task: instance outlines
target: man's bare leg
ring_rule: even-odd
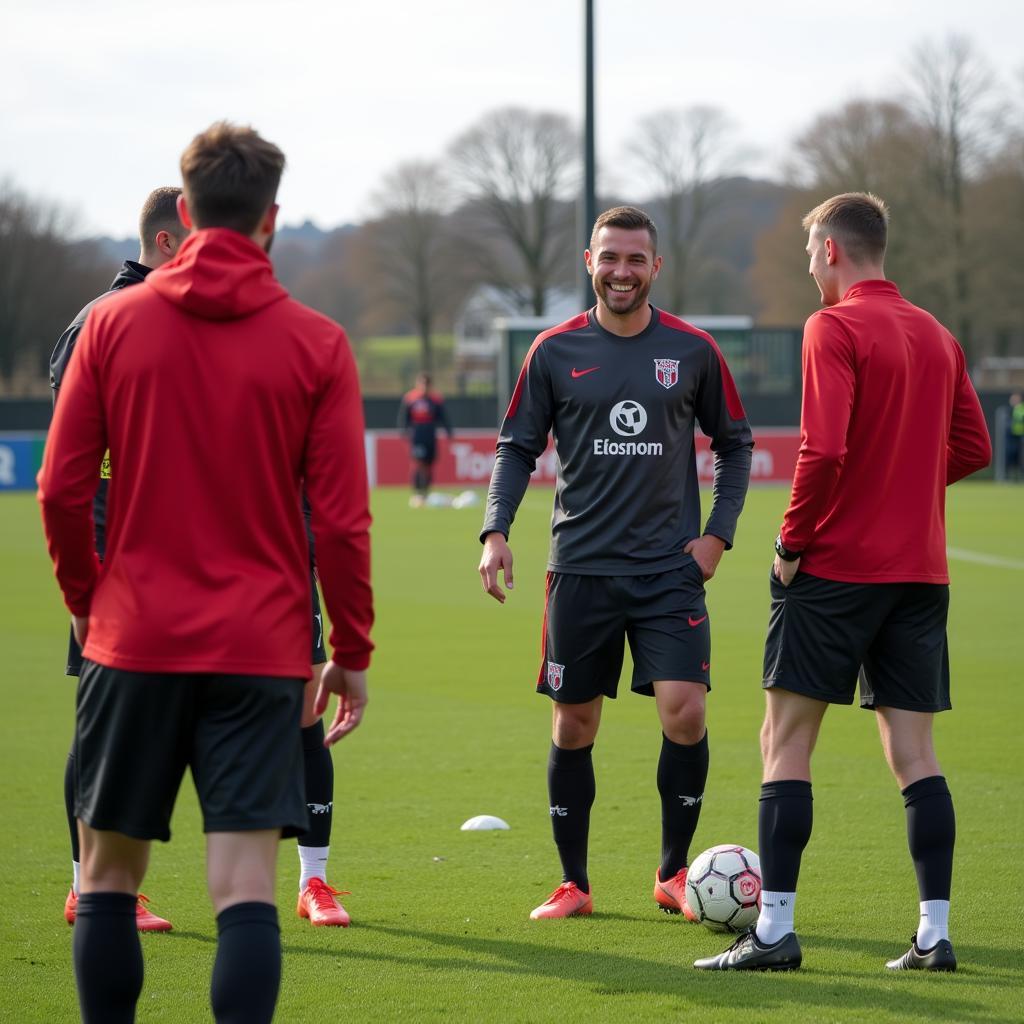
[[[208,891],[217,916],[218,945],[211,983],[211,1003],[216,1021],[231,1024],[239,1023],[268,1024],[272,1019],[279,989],[281,970],[280,934],[274,896],[276,862],[280,829],[237,832],[212,832],[207,835]]]

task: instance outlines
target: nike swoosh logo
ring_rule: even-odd
[[[582,370],[578,370],[574,367],[571,372],[571,377],[574,379],[581,377],[600,369],[600,366],[596,366]]]
[[[694,617],[688,617],[688,623],[691,628],[695,628],[704,622],[708,618],[707,614],[697,619],[692,618]]]
[[[710,667],[710,662],[704,661],[706,662],[702,662],[702,671],[707,671]]]
[[[751,944],[747,942],[735,949],[728,952],[726,962],[731,965],[737,963],[746,952],[751,948]]]

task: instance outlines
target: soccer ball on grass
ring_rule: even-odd
[[[687,903],[699,921],[713,931],[740,932],[754,924],[758,918],[760,907],[761,881],[759,859],[756,853],[741,846],[726,844],[712,847],[699,855],[690,865],[687,872],[686,893]]]

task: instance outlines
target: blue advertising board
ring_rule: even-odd
[[[36,486],[36,476],[40,467],[45,440],[45,433],[0,433],[0,491],[21,490],[34,490]]]

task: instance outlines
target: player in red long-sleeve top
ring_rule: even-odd
[[[778,539],[771,579],[772,605],[763,667],[767,704],[762,736],[764,771],[759,811],[759,840],[763,879],[762,908],[756,928],[720,955],[695,962],[702,969],[794,969],[802,959],[793,923],[799,862],[812,830],[810,757],[828,704],[852,704],[859,676],[861,706],[875,711],[885,755],[904,797],[910,850],[918,880],[921,920],[909,951],[885,965],[892,970],[952,971],[957,963],[947,932],[955,826],[952,799],[933,748],[933,714],[951,708],[946,628],[949,599],[944,520],[946,486],[989,464],[992,449],[980,403],[967,374],[963,351],[949,332],[928,313],[908,302],[882,272],[889,214],[883,202],[868,193],[836,195],[807,214],[809,270],[819,288],[824,308],[810,316],[804,334],[801,442],[790,502]]]
[[[299,726],[311,646],[309,552],[301,508],[302,486],[310,498],[318,568],[330,620],[333,656],[324,669],[316,702],[318,715],[334,691],[341,699],[325,742],[333,743],[359,724],[365,704],[373,611],[369,570],[369,517],[362,406],[354,358],[340,326],[291,299],[275,279],[267,254],[274,232],[283,153],[253,131],[220,123],[196,137],[182,156],[181,222],[195,229],[173,261],[91,311],[67,370],[38,481],[48,546],[84,657],[76,713],[76,801],[83,860],[73,950],[82,1019],[89,1022],[131,1019],[142,985],[141,951],[135,926],[135,905],[152,839],[166,840],[176,793],[186,766],[192,771],[207,832],[208,882],[220,934],[210,997],[217,1020],[270,1021],[276,1001],[281,959],[274,890],[277,842],[308,829]],[[105,561],[95,554],[91,504],[104,451],[111,462]]]

